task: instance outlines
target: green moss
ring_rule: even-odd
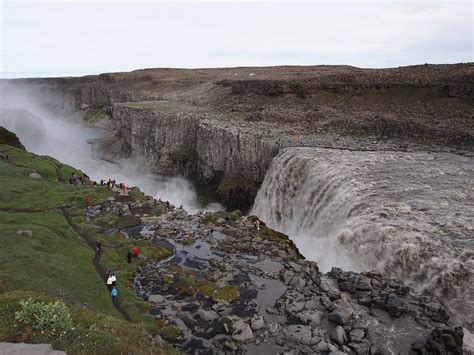
[[[135,187],[134,187],[129,191],[129,195],[134,201],[143,202],[146,200],[146,197],[144,193],[139,190],[139,188]]]
[[[229,223],[235,222],[236,221],[242,217],[242,213],[239,209],[231,212],[222,211],[219,211],[207,214],[204,218],[202,222],[207,225],[211,223],[216,224],[217,220],[221,218],[225,220]]]
[[[88,123],[96,123],[105,119],[110,119],[110,115],[101,107],[98,108],[89,110],[88,110],[86,114],[83,118],[84,121]]]
[[[173,343],[177,342],[178,338],[180,335],[180,330],[176,326],[169,324],[168,320],[161,319],[157,319],[156,321],[156,325],[158,330],[158,334],[165,340]]]
[[[215,300],[225,300],[231,302],[237,300],[240,296],[239,287],[235,285],[227,285],[223,287],[218,289],[217,290],[217,291],[212,294],[212,299]]]
[[[213,293],[216,289],[216,287],[214,284],[210,283],[206,283],[199,285],[197,289],[197,292],[201,294],[205,297],[210,299]]]

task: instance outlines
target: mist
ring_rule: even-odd
[[[145,194],[168,201],[178,207],[182,206],[190,213],[195,213],[200,210],[217,210],[222,208],[221,204],[213,203],[204,208],[197,203],[197,194],[191,183],[183,177],[170,177],[153,174],[145,162],[129,159],[124,159],[113,162],[103,160],[94,143],[105,133],[102,129],[88,127],[82,123],[81,113],[75,112],[71,101],[44,87],[6,82],[0,82],[0,125],[15,133],[28,151],[40,155],[47,155],[83,171],[93,180],[98,182],[102,179],[110,179],[125,183],[128,186],[137,186]]]

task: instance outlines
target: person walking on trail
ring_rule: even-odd
[[[132,251],[132,255],[134,259],[137,259],[139,252],[138,248],[135,246],[133,246]]]
[[[113,272],[111,277],[112,279],[112,286],[115,287],[116,283],[116,279],[117,281],[115,273]]]
[[[255,227],[258,232],[260,229],[260,222],[258,218],[255,222]]]
[[[114,304],[118,303],[117,302],[118,292],[116,288],[114,286],[111,291],[111,295],[113,303]]]
[[[102,252],[101,242],[99,240],[96,244],[96,258],[99,259],[100,259]]]
[[[127,256],[127,262],[130,264],[132,261],[132,252],[129,250],[128,249]]]
[[[108,275],[107,282],[106,280],[107,287],[109,290],[110,291],[111,291],[113,287],[113,283],[114,279],[111,272],[109,272]]]

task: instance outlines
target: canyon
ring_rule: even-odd
[[[396,295],[406,297],[407,304],[417,303],[424,310],[423,297],[436,296],[454,321],[472,331],[473,258],[474,250],[472,236],[474,216],[473,170],[474,132],[474,64],[426,65],[386,69],[362,69],[346,66],[286,67],[206,69],[149,69],[76,78],[25,79],[8,81],[5,85],[31,91],[48,108],[105,133],[90,143],[105,161],[131,160],[140,162],[134,169],[162,175],[186,177],[193,183],[202,202],[218,201],[229,210],[240,210],[245,214],[256,215],[270,227],[288,235],[305,258],[318,262],[319,266],[301,261],[293,254],[290,259],[276,256],[276,262],[287,262],[277,270],[261,270],[255,265],[263,251],[256,247],[243,252],[257,258],[244,267],[241,258],[220,257],[237,284],[241,268],[251,270],[252,278],[243,280],[249,285],[259,285],[258,277],[267,277],[290,287],[288,301],[280,310],[294,333],[306,332],[310,319],[292,324],[292,303],[312,300],[309,294],[297,295],[297,285],[284,278],[287,269],[294,273],[309,267],[302,281],[317,288],[317,293],[339,303],[354,302],[365,306],[377,303],[376,299],[366,300],[363,296],[381,282],[388,290],[390,281],[379,273],[405,281],[411,288],[395,285]],[[209,230],[197,230],[203,240],[220,249],[239,233],[246,243],[256,243],[247,235],[252,226],[244,217],[237,228],[221,220],[213,228],[226,235],[227,241],[209,235]],[[163,283],[156,275],[157,265],[149,265],[139,272],[137,290],[166,309],[181,300],[157,297],[154,282]],[[182,230],[191,230],[206,217],[201,215],[189,216],[177,212],[148,223],[163,225],[184,223]],[[397,302],[384,293],[382,306],[390,313]],[[320,277],[327,278],[336,290],[322,286]],[[300,350],[312,348],[311,340],[308,344],[298,340]],[[331,313],[335,308],[324,304],[320,311]],[[339,292],[349,292],[357,301],[346,299]],[[158,265],[172,272],[173,262]],[[179,248],[173,240],[169,250],[178,253]],[[405,343],[404,348],[407,352],[412,343]],[[435,314],[431,322],[441,322]],[[344,272],[333,266],[356,272]],[[323,277],[318,271],[329,272]],[[361,286],[371,284],[370,290]],[[171,235],[167,239],[182,238]]]

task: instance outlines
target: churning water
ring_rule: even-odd
[[[445,300],[445,304],[461,323],[472,329],[473,300],[474,250],[473,228],[474,224],[474,162],[472,158],[446,153],[365,152],[311,148],[290,148],[284,150],[274,159],[256,199],[252,214],[258,215],[270,226],[289,235],[306,257],[319,263],[324,271],[336,266],[359,271],[377,269],[395,277],[409,281],[416,288],[430,292]]]

